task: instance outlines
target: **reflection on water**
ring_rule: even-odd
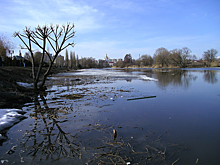
[[[12,128],[8,132],[8,141],[3,143],[0,152],[0,160],[4,160],[4,163],[15,164],[58,164],[62,163],[67,164],[170,164],[219,164],[218,153],[220,152],[219,147],[220,126],[219,122],[220,118],[219,103],[220,87],[217,80],[220,78],[220,70],[152,69],[109,69],[105,70],[86,70],[65,74],[61,74],[52,78],[47,82],[49,88],[46,92],[35,96],[33,104],[28,104],[23,108],[30,117]],[[10,150],[14,151],[10,155],[6,152]]]
[[[178,86],[183,86],[184,88],[188,88],[190,84],[191,81],[195,81],[197,78],[197,76],[195,76],[190,72],[186,70],[180,70],[175,69],[175,70],[162,71],[159,70],[155,71],[156,74],[159,82],[158,85],[163,88],[164,88],[169,85]]]
[[[70,133],[66,133],[59,124],[67,121],[63,116],[59,116],[60,110],[55,108],[49,108],[43,95],[41,93],[40,98],[44,104],[41,106],[37,95],[35,98],[35,102],[34,109],[33,113],[29,114],[31,118],[35,120],[32,125],[32,129],[26,131],[22,139],[25,140],[21,144],[22,149],[25,151],[24,153],[31,156],[33,160],[45,160],[49,159],[52,161],[57,161],[63,158],[72,157],[72,158],[80,156],[80,144],[77,139],[77,135],[71,135]],[[65,110],[63,113],[67,113]]]
[[[205,81],[209,83],[214,84],[218,82],[218,80],[216,74],[217,72],[213,70],[206,70],[208,71],[204,71],[204,76],[203,76]]]

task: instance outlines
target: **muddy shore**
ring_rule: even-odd
[[[10,66],[6,66],[4,67],[0,67],[0,108],[20,108],[22,107],[24,103],[31,102],[33,97],[34,93],[31,89],[28,89],[17,84],[17,82],[29,83],[30,85],[33,81],[32,80],[32,68],[30,67],[22,67]],[[58,73],[70,71],[66,68],[57,68],[53,67],[51,70],[50,75],[56,74]],[[41,69],[43,73],[45,72],[47,68],[46,67]]]

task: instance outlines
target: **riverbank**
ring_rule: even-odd
[[[110,68],[131,68],[129,69],[136,68],[140,69],[142,68],[157,69],[177,69],[180,68],[178,69],[182,68],[178,66],[173,66],[171,65],[163,67],[162,67],[158,65],[149,66],[145,66],[131,65],[132,66],[120,67],[113,66]],[[185,68],[218,68],[220,67],[220,63],[215,64],[217,65],[212,64],[214,65],[206,66],[202,64],[201,66],[200,64],[196,65],[190,65]]]
[[[0,108],[21,108],[24,103],[30,102],[32,101],[33,91],[30,89],[28,89],[17,84],[17,82],[27,83],[31,84],[33,82],[32,75],[32,68],[30,67],[22,67],[10,66],[6,66],[4,67],[0,67]],[[57,68],[53,67],[51,70],[50,75],[56,74],[58,73],[70,71],[66,68]],[[44,73],[45,72],[47,68],[42,68],[42,72]]]

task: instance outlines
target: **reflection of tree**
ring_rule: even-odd
[[[214,84],[218,82],[218,80],[216,76],[216,71],[212,70],[205,70],[204,73],[203,77],[205,81],[209,83]]]
[[[171,84],[175,86],[183,86],[184,88],[188,88],[190,84],[190,81],[195,80],[196,80],[197,77],[190,74],[189,75],[189,71],[185,70],[176,69],[172,70],[155,70],[156,76],[157,74],[158,84],[159,86],[164,88],[170,84]]]
[[[59,117],[58,109],[54,108],[49,108],[43,95],[40,95],[40,97],[43,102],[43,106],[42,107],[36,95],[35,100],[35,110],[33,114],[30,114],[35,121],[34,124],[33,129],[27,131],[22,138],[26,141],[20,145],[25,149],[28,154],[26,155],[31,155],[35,159],[39,160],[39,158],[50,159],[53,161],[60,160],[61,158],[65,158],[69,157],[73,158],[81,156],[80,151],[80,144],[77,140],[77,135],[73,136],[68,133],[64,132],[59,124],[67,121],[60,116]]]

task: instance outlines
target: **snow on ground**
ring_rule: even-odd
[[[17,82],[17,84],[26,88],[32,88],[34,86],[32,84],[20,82]]]
[[[19,109],[0,109],[0,140],[1,138],[1,133],[5,132],[7,130],[17,123],[26,118],[28,117],[24,116],[24,114],[27,113]]]

